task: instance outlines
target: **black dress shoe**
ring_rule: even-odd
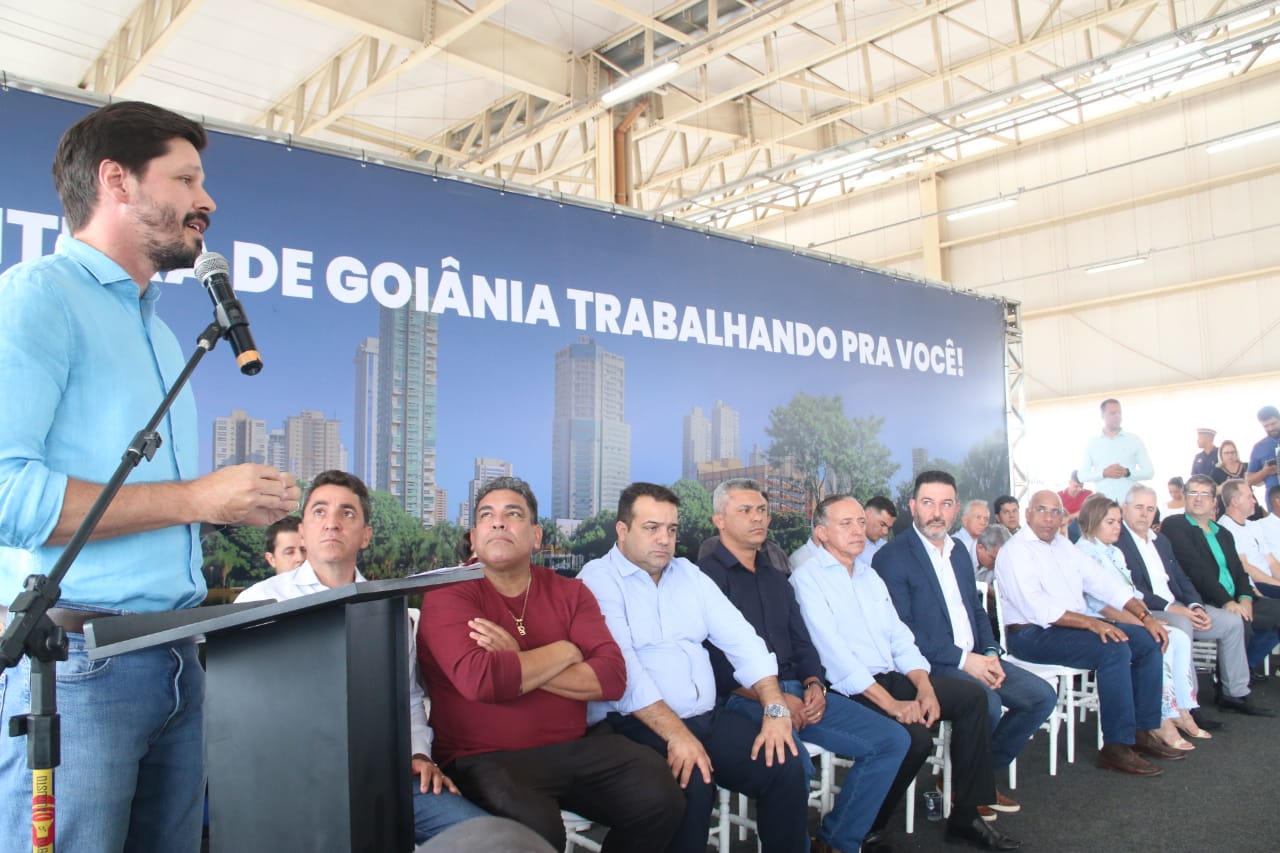
[[[887,830],[873,831],[865,837],[861,847],[861,853],[894,853],[895,849],[891,843],[891,839]]]
[[[968,825],[952,822],[948,823],[944,837],[948,843],[965,843],[982,849],[1004,851],[1020,849],[1022,843],[998,830],[980,818],[974,818]]]
[[[1217,706],[1224,711],[1229,711],[1249,716],[1270,717],[1275,717],[1276,713],[1271,709],[1253,704],[1248,697],[1242,698],[1229,697],[1224,695],[1217,700]]]
[[[1250,668],[1250,673],[1249,686],[1253,687],[1266,682],[1267,676],[1261,667]]]
[[[1205,715],[1202,708],[1195,708],[1190,711],[1190,715],[1199,727],[1206,731],[1214,731],[1222,728],[1224,724]]]

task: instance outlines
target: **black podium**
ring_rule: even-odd
[[[350,585],[283,602],[217,606],[165,613],[101,618],[86,624],[86,639],[91,659],[194,638],[205,640],[207,683],[205,711],[212,853],[277,853],[281,851],[409,851],[414,848],[408,717],[408,641],[405,596],[437,585],[479,578],[480,570],[468,569]]]

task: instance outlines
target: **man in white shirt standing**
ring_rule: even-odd
[[[1165,629],[1114,571],[1104,570],[1059,533],[1064,514],[1058,494],[1045,489],[1034,494],[1026,510],[1024,527],[1000,550],[996,562],[997,587],[1003,609],[1008,650],[1021,660],[1096,670],[1104,745],[1098,756],[1098,767],[1139,776],[1159,776],[1164,770],[1146,761],[1142,755],[1173,760],[1184,758],[1182,752],[1164,746],[1151,731],[1160,726],[1164,650],[1169,640]],[[1085,592],[1109,605],[1130,612],[1142,624],[1114,623],[1086,615]]]
[[[308,559],[293,570],[281,573],[251,586],[237,597],[237,603],[270,600],[282,601],[366,580],[356,568],[358,554],[370,543],[374,531],[367,521],[371,515],[371,499],[365,483],[347,472],[332,470],[316,475],[304,504],[299,530]],[[488,817],[488,813],[459,795],[453,783],[429,757],[432,733],[427,721],[423,691],[418,676],[414,632],[408,632],[410,742],[413,750],[411,765],[418,782],[413,791],[415,842],[420,843],[454,825],[476,817]]]
[[[1244,622],[1239,614],[1204,603],[1200,594],[1178,562],[1168,539],[1150,529],[1159,504],[1156,493],[1151,487],[1139,484],[1131,487],[1122,506],[1123,525],[1117,545],[1124,555],[1135,587],[1143,593],[1143,600],[1157,618],[1180,629],[1197,640],[1213,640],[1217,645],[1218,668],[1223,695],[1219,700],[1248,706],[1249,680]],[[1202,728],[1218,728],[1217,724],[1202,718],[1197,709],[1191,713]]]
[[[1084,459],[1078,471],[1081,482],[1094,482],[1095,490],[1121,503],[1130,486],[1139,481],[1150,479],[1154,469],[1145,445],[1139,437],[1122,429],[1122,406],[1116,399],[1106,399],[1100,406],[1104,427],[1100,434],[1090,439],[1086,445]]]

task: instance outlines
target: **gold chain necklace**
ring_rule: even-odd
[[[531,571],[529,583],[527,586],[520,616],[516,616],[504,600],[504,605],[512,617],[516,625],[518,634],[523,637],[527,635],[527,631],[524,625],[524,620],[529,598],[533,576]]]

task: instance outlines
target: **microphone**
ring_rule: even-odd
[[[230,345],[242,373],[250,376],[258,374],[262,368],[262,361],[249,329],[249,322],[241,304],[234,294],[229,275],[229,264],[221,254],[214,252],[205,252],[197,258],[194,270],[196,276],[208,291],[215,308],[215,317]]]

